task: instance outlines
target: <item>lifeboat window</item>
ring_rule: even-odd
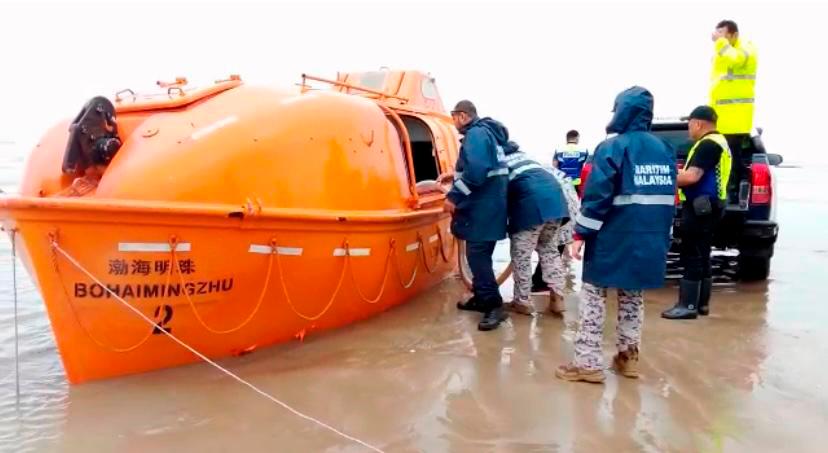
[[[424,98],[431,99],[437,99],[438,95],[435,83],[434,84],[434,79],[428,78],[422,79],[421,87],[421,91]]]
[[[367,72],[361,75],[359,85],[364,88],[372,89],[378,91],[384,90],[387,76],[387,72],[383,71],[373,71],[371,72]]]
[[[433,137],[429,128],[423,121],[413,117],[402,116],[401,118],[408,132],[410,142],[413,161],[415,183],[430,180],[436,180],[440,174],[435,152]]]

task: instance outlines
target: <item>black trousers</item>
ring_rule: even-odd
[[[735,158],[737,155],[741,155],[742,150],[751,151],[753,150],[753,143],[750,134],[728,134],[724,136],[728,143],[729,147]]]
[[[713,235],[722,217],[724,210],[721,202],[714,200],[711,213],[706,215],[696,215],[692,202],[686,201],[683,205],[681,219],[681,235],[680,258],[684,271],[683,279],[697,281],[712,277],[711,263],[710,259]]]
[[[466,255],[469,266],[472,273],[473,291],[474,296],[492,308],[498,307],[502,305],[502,300],[493,267],[493,255],[496,245],[496,241],[466,241]]]
[[[746,168],[744,163],[744,159],[749,157],[755,150],[750,134],[729,134],[724,136],[731,151],[733,164],[731,171],[730,183],[732,196],[738,195],[738,185],[745,177]],[[737,202],[737,199],[732,200]]]

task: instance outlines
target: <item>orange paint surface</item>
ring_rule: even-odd
[[[50,128],[29,156],[19,196],[0,198],[0,220],[6,231],[14,230],[20,255],[43,296],[68,378],[72,384],[194,362],[198,359],[161,333],[163,328],[213,359],[224,357],[328,329],[340,327],[377,314],[438,283],[456,269],[456,249],[439,193],[417,193],[420,172],[451,173],[458,153],[458,138],[430,76],[414,71],[387,71],[340,75],[339,81],[311,89],[308,84],[285,90],[245,84],[235,77],[198,90],[176,83],[156,95],[121,93],[116,104],[118,127],[123,144],[94,189],[81,197],[65,197],[73,178],[60,173],[69,120]],[[114,292],[158,323],[153,327],[117,302]],[[58,251],[62,249],[105,285],[99,285]]]

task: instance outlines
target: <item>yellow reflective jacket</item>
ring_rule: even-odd
[[[721,155],[714,174],[705,174],[699,182],[694,185],[693,189],[683,188],[679,189],[680,200],[684,202],[689,194],[691,197],[698,195],[707,195],[714,196],[711,192],[715,192],[719,200],[727,201],[727,190],[732,168],[732,156],[731,151],[725,137],[719,133],[707,135],[696,142],[692,147],[687,155],[686,162],[690,163],[698,147],[703,141],[708,140],[712,141],[718,144],[722,150]]]
[[[719,38],[715,43],[715,52],[711,77],[710,104],[716,111],[719,117],[717,128],[722,134],[743,134],[750,133],[753,126],[753,121],[755,94],[754,89],[756,77],[758,56],[756,47],[751,43],[737,40],[735,44],[731,44],[726,38]]]

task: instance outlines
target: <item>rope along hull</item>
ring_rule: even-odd
[[[456,267],[456,243],[448,232],[449,219],[438,211],[348,219],[338,215],[308,219],[264,213],[252,218],[235,218],[219,211],[156,210],[152,217],[133,208],[116,209],[81,203],[68,207],[49,200],[7,200],[0,213],[11,219],[3,227],[17,230],[16,239],[23,262],[43,296],[68,380],[74,383],[144,372],[195,362],[200,360],[161,333],[164,328],[212,359],[244,354],[261,347],[298,339],[366,319],[405,301],[449,277]],[[120,296],[158,324],[149,326],[112,296]]]

